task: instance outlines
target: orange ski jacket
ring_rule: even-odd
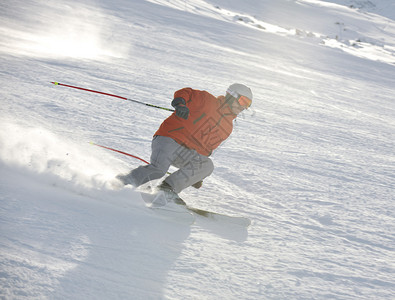
[[[225,96],[216,97],[205,91],[196,90],[189,88],[184,88],[175,92],[174,98],[182,97],[190,111],[189,116],[187,120],[176,116],[175,112],[165,120],[155,134],[161,136],[166,136],[171,138],[181,145],[194,150],[203,155],[208,156],[225,140],[229,137],[233,129],[233,120],[238,116],[231,111],[229,106],[225,101]]]

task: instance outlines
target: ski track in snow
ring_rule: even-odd
[[[395,114],[394,65],[395,33],[391,1],[255,1],[210,0],[88,1],[18,1],[0,3],[1,110],[0,118],[0,299],[392,299],[395,288],[394,184]],[[213,155],[215,170],[199,191],[188,189],[181,195],[191,206],[250,218],[252,223],[248,230],[225,226],[199,217],[192,226],[167,219],[146,208],[140,193],[130,188],[119,189],[113,176],[140,165],[137,160],[90,145],[92,141],[149,159],[151,137],[168,113],[113,98],[51,85],[52,80],[116,94],[168,107],[175,90],[187,86],[221,94],[230,83],[240,81],[252,87],[255,101],[252,108],[238,118],[233,135]]]

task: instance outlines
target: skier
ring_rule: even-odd
[[[184,88],[175,92],[171,105],[175,108],[175,112],[165,120],[155,134],[151,144],[152,152],[149,165],[141,166],[124,175],[118,175],[117,178],[125,185],[129,184],[137,187],[149,181],[163,177],[171,165],[179,169],[167,177],[159,186],[159,190],[173,194],[177,199],[177,194],[189,186],[200,188],[204,179],[212,173],[214,168],[213,162],[209,157],[216,148],[231,135],[233,127],[233,121],[243,110],[248,108],[252,102],[252,92],[248,87],[242,84],[236,83],[229,86],[225,96],[216,97],[205,91],[196,90],[189,88]]]

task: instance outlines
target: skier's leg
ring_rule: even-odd
[[[151,145],[152,151],[151,157],[149,165],[141,166],[133,170],[127,175],[128,184],[132,184],[133,186],[137,187],[143,184],[152,180],[158,179],[164,176],[168,170],[172,162],[173,158],[173,154],[179,146],[173,139],[167,137],[159,136],[155,136],[153,140]]]
[[[202,180],[208,176],[213,172],[214,168],[213,161],[212,163],[211,159],[198,153],[194,150],[188,149],[183,146],[182,153],[178,152],[178,155],[173,164],[181,168],[167,177],[165,181],[167,183],[173,188],[174,192],[178,193],[184,189]]]

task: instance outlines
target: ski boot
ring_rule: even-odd
[[[178,195],[173,189],[167,182],[163,181],[158,187],[158,191],[157,195],[153,201],[152,204],[154,206],[164,206],[170,204],[183,205],[185,206],[186,204]]]

